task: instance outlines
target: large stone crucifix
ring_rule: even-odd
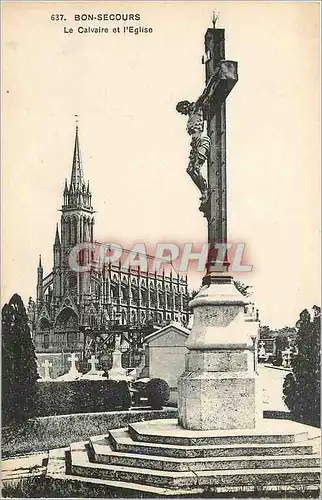
[[[179,112],[189,115],[187,129],[191,139],[191,148],[187,172],[201,191],[201,209],[208,221],[208,243],[210,247],[207,262],[207,273],[202,282],[202,286],[198,293],[189,304],[193,312],[193,326],[186,343],[187,349],[185,371],[178,379],[178,417],[179,425],[188,430],[251,429],[255,427],[255,381],[256,375],[255,350],[258,327],[256,323],[246,321],[244,311],[249,300],[238,291],[233,282],[233,277],[228,275],[227,242],[226,146],[226,99],[237,81],[237,62],[225,60],[224,30],[213,27],[207,30],[205,37],[206,56],[204,60],[206,72],[206,86],[200,97],[193,103],[182,101],[176,106]],[[201,168],[207,161],[207,179],[202,175]]]
[[[203,59],[206,70],[206,86],[202,94],[195,102],[183,101],[179,102],[176,108],[178,112],[188,115],[187,131],[191,137],[191,149],[187,171],[190,176],[201,192],[201,202],[200,209],[208,220],[208,242],[210,246],[207,266],[208,274],[215,265],[216,257],[213,246],[217,243],[222,244],[227,243],[227,200],[226,177],[226,99],[238,80],[237,67],[237,62],[225,60],[225,50],[224,29],[217,29],[213,27],[207,30],[205,37],[205,47],[206,55]],[[207,161],[207,179],[202,175],[201,168]]]

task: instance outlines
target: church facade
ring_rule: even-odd
[[[131,342],[131,332],[151,332],[173,321],[186,325],[188,321],[188,303],[187,281],[185,277],[171,274],[144,272],[137,268],[125,268],[121,265],[106,264],[99,270],[91,254],[85,250],[81,257],[87,265],[87,272],[77,272],[69,266],[69,257],[71,250],[79,243],[94,243],[94,211],[89,183],[85,184],[80,151],[78,126],[76,132],[71,176],[70,183],[65,182],[61,212],[60,227],[57,225],[53,249],[53,270],[45,277],[40,256],[37,272],[37,284],[36,301],[29,300],[28,311],[34,344],[37,353],[70,352],[84,352],[86,332],[91,332],[92,340],[96,336],[107,337],[109,332],[116,328],[123,332],[127,332],[127,338]]]

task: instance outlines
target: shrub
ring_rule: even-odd
[[[15,421],[25,419],[32,413],[33,409],[34,395],[36,384],[38,377],[35,352],[31,337],[27,314],[22,299],[18,294],[14,294],[7,305],[6,303],[2,310],[2,419],[5,424]]]
[[[297,324],[298,332],[296,343],[297,353],[292,356],[291,363],[292,372],[285,377],[283,388],[284,398],[285,403],[288,407],[294,416],[308,423],[319,426],[320,424],[320,308],[315,306],[315,316],[312,321],[309,311],[305,310],[300,314],[300,318]]]
[[[168,384],[165,380],[158,378],[152,378],[147,384],[146,389],[146,393],[148,400],[149,405],[154,409],[161,409],[164,404],[169,400],[170,392],[170,388]]]
[[[100,412],[114,410],[127,410],[131,405],[131,395],[127,383],[123,381],[101,380],[103,381],[85,380],[74,380],[76,381],[56,382],[52,381],[44,382],[38,382],[36,390],[34,416],[62,415],[74,413]]]

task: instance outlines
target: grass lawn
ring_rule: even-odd
[[[89,487],[85,484],[65,481],[65,482],[54,481],[48,480],[44,476],[21,480],[11,485],[5,485],[2,490],[2,498],[132,498],[146,498],[146,496],[140,492],[125,490],[115,490],[104,487],[103,489],[95,485]],[[196,498],[214,498],[218,499],[225,498],[285,498],[319,498],[319,494],[317,491],[311,492],[300,491],[291,493],[285,492],[264,492],[260,490],[254,492],[224,493],[217,493],[209,491],[202,493]],[[184,495],[177,498],[192,498]]]
[[[10,484],[5,484],[2,489],[2,498],[87,498],[102,498],[102,489],[92,484],[89,489],[87,485],[79,483],[64,481],[66,482],[53,481],[42,476],[23,479]],[[120,495],[105,487],[104,490],[104,498],[120,498]],[[122,492],[122,497],[130,497],[141,498],[140,492],[132,492],[131,496],[128,491],[126,492]]]
[[[177,418],[177,411],[175,408],[166,408],[162,410],[155,410],[145,409],[135,410],[80,414],[65,415],[45,417],[40,417],[11,425],[2,429],[1,449],[3,458],[13,457],[25,454],[46,451],[50,449],[58,448],[67,446],[72,442],[88,439],[90,436],[99,435],[107,433],[109,429],[125,427],[131,422],[164,418]]]

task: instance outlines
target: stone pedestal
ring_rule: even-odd
[[[178,409],[179,423],[184,429],[199,430],[236,429],[251,429],[255,427],[255,417],[256,413],[255,402],[254,339],[257,335],[258,323],[246,322],[244,316],[244,307],[249,301],[235,288],[232,278],[228,276],[220,276],[207,276],[204,280],[204,284],[198,295],[190,302],[194,315],[194,324],[186,345],[189,351],[186,357],[186,369],[179,379],[178,384]]]

